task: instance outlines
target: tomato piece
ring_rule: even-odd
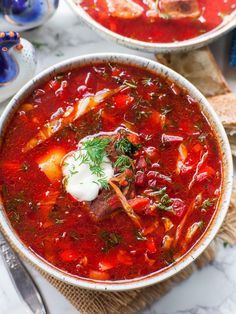
[[[150,120],[152,120],[149,122],[153,123],[154,127],[156,124],[160,124],[161,120],[161,114],[159,112],[155,111],[153,111],[149,119]],[[152,127],[153,129],[153,126]]]
[[[67,249],[69,250],[66,250],[61,253],[60,254],[61,259],[65,262],[73,262],[77,260],[78,260],[79,256],[79,254],[77,253],[78,252],[72,249]]]
[[[150,201],[149,198],[143,197],[137,197],[128,201],[131,207],[133,208],[135,212],[139,213],[143,213],[148,205],[149,205]]]
[[[144,156],[140,156],[140,157],[137,162],[136,164],[136,168],[138,169],[142,169],[142,170],[147,168],[147,164],[146,160]]]
[[[131,143],[135,145],[140,144],[140,140],[139,136],[133,133],[130,133],[127,137],[127,138]]]
[[[199,143],[198,143],[194,145],[192,149],[194,152],[199,152],[203,150],[203,146]]]
[[[153,239],[152,237],[148,239],[146,243],[147,249],[148,252],[152,254],[157,252],[157,249],[155,244],[154,237]]]
[[[126,94],[119,94],[114,97],[114,102],[115,106],[122,109],[122,108],[126,108],[128,106],[133,103],[134,99],[135,98]]]
[[[144,187],[146,183],[146,176],[144,172],[140,171],[138,171],[135,176],[135,185],[140,187]]]
[[[149,148],[148,146],[145,150],[147,156],[152,162],[156,161],[159,157],[159,154],[157,148],[150,146]]]
[[[147,177],[150,181],[150,179],[153,180],[153,179],[157,181],[155,182],[164,183],[170,183],[172,181],[171,178],[158,172],[159,171],[152,171],[154,170],[147,172]]]

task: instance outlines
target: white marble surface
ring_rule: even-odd
[[[163,298],[142,312],[144,314],[236,314],[236,248],[222,248],[213,264],[200,271],[194,273],[192,277],[179,285]],[[54,17],[46,24],[41,28],[22,34],[26,38],[37,44],[37,49],[39,60],[37,72],[65,59],[71,57],[87,53],[104,52],[126,52],[152,58],[154,56],[143,53],[134,51],[118,46],[102,39],[95,33],[89,30],[86,26],[82,25],[75,14],[66,5],[63,0],[61,0],[59,8]],[[18,297],[4,267],[2,260],[0,258],[0,314],[28,314],[27,310]],[[68,301],[62,296],[35,271],[28,266],[33,277],[39,286],[48,307],[50,314],[74,314],[78,313]],[[228,81],[235,92],[236,90],[236,69],[232,69],[228,64],[229,52],[229,35],[228,37],[215,43],[212,47]],[[0,111],[4,109],[5,103],[0,106]]]

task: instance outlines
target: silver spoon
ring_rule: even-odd
[[[16,289],[19,295],[23,301],[30,310],[31,314],[47,314],[47,312],[42,298],[39,291],[30,275],[23,264],[18,257],[13,251],[4,237],[0,232],[0,252],[2,256],[6,266],[9,274]]]

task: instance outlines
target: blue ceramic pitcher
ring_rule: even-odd
[[[49,19],[57,9],[59,0],[0,0],[0,31],[8,31],[13,29],[16,31],[20,31],[30,29],[42,25],[45,21]]]
[[[33,77],[36,69],[36,65],[35,50],[31,43],[24,39],[20,38],[19,33],[13,32],[0,32],[0,102],[4,101],[14,94],[28,81]]]

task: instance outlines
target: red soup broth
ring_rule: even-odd
[[[158,43],[168,43],[181,41],[197,37],[212,30],[222,23],[223,20],[236,9],[236,4],[235,0],[213,0],[198,0],[199,12],[200,12],[198,17],[192,17],[176,19],[171,17],[164,13],[162,17],[147,16],[150,9],[147,4],[149,0],[131,0],[135,3],[139,5],[143,8],[143,12],[140,17],[129,19],[113,17],[108,8],[108,0],[82,0],[79,5],[96,21],[108,29],[123,36],[145,42]]]
[[[176,261],[194,246],[207,228],[216,211],[221,192],[222,175],[222,162],[216,138],[212,129],[197,102],[192,99],[185,90],[163,77],[136,67],[119,64],[102,63],[91,66],[86,66],[58,75],[35,90],[24,102],[11,120],[2,145],[0,160],[0,176],[1,192],[6,213],[13,227],[21,239],[28,248],[56,267],[76,276],[104,280],[120,280],[136,278],[164,269]],[[61,168],[63,156],[76,149],[79,141],[87,135],[100,135],[104,131],[109,143],[103,151],[112,162],[114,170],[115,183],[134,213],[135,218],[131,218],[126,212],[122,203],[112,186],[108,184],[100,189],[97,199],[91,202],[81,201],[73,197],[66,190]],[[77,119],[64,125],[49,138],[34,145],[26,150],[27,144],[52,119],[57,120],[67,111],[74,107],[78,101],[105,89],[113,90],[121,85],[123,88]],[[45,160],[49,161],[49,169],[40,167]]]

